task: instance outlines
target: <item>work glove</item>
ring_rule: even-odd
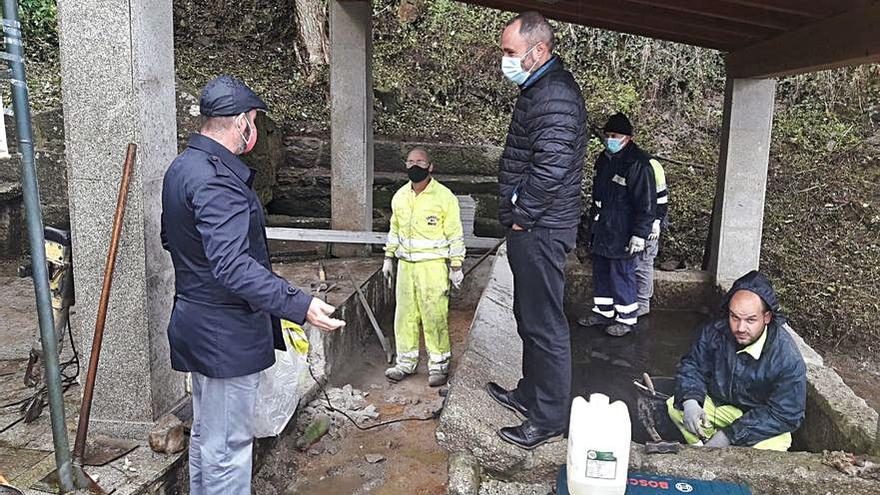
[[[684,400],[684,425],[687,430],[702,439],[706,436],[701,427],[707,422],[706,413],[696,400],[692,399]]]
[[[310,324],[323,331],[329,332],[345,326],[345,321],[339,319],[331,318],[330,315],[337,311],[335,307],[314,296],[307,310],[306,319]]]
[[[655,240],[659,239],[660,233],[660,221],[659,219],[655,219],[652,224],[652,228],[651,232],[648,237],[649,240]]]
[[[460,267],[456,268],[452,268],[449,273],[449,277],[450,281],[455,289],[460,289],[464,278],[464,274]]]
[[[726,435],[723,430],[719,430],[703,445],[707,447],[722,448],[727,447],[731,445],[730,441]]]
[[[626,249],[627,254],[632,255],[644,251],[645,247],[645,239],[633,235],[630,239]]]
[[[394,278],[394,263],[393,258],[386,257],[383,263],[382,272],[386,283],[389,288],[393,288]]]

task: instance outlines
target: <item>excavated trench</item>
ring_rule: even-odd
[[[698,479],[715,479],[748,484],[755,494],[880,494],[880,485],[867,470],[849,463],[850,457],[831,454],[824,451],[844,451],[856,454],[859,460],[875,451],[874,440],[878,416],[792,329],[808,369],[808,390],[806,420],[794,434],[793,452],[778,453],[745,448],[705,449],[684,446],[677,455],[646,455],[642,444],[647,437],[638,420],[639,393],[632,382],[646,372],[653,376],[673,376],[680,357],[687,351],[694,331],[700,323],[717,314],[722,295],[704,272],[657,272],[651,315],[640,322],[639,330],[623,338],[606,337],[599,329],[578,327],[574,320],[588,309],[585,301],[591,301],[589,268],[571,261],[567,271],[566,306],[572,326],[573,381],[572,393],[579,396],[599,391],[628,404],[634,424],[629,471]],[[436,434],[440,442],[450,452],[449,493],[549,493],[560,465],[565,464],[566,442],[548,443],[529,453],[505,443],[496,436],[497,429],[520,421],[511,413],[497,406],[482,389],[487,381],[494,381],[511,388],[519,377],[521,348],[512,314],[512,277],[504,253],[497,257],[488,284],[476,312],[456,380],[453,384]]]

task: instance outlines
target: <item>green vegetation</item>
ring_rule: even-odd
[[[880,274],[880,66],[865,66],[787,78],[779,81],[766,208],[762,267],[775,281],[796,328],[813,344],[825,348],[841,346],[852,354],[870,355],[878,350],[880,307],[875,289]],[[646,150],[706,168],[666,164],[672,197],[670,229],[660,259],[683,259],[691,267],[700,266],[715,189],[714,169],[719,151],[724,83],[723,59],[718,52],[566,24],[557,24],[559,52],[582,86],[593,122],[600,126],[606,115],[620,109],[630,114],[639,133],[637,139]],[[503,142],[516,90],[500,75],[497,39],[508,14],[446,0],[431,1],[407,23],[398,18],[398,1],[375,0],[374,9],[375,134],[436,141],[482,144]],[[272,115],[289,133],[325,135],[328,130],[328,71],[310,71],[296,36],[293,0],[257,0],[244,4],[227,0],[176,0],[175,5],[176,70],[181,82],[197,88],[219,72],[241,76],[269,101]],[[31,62],[29,70],[32,99],[37,109],[58,106],[57,37],[53,29],[55,12],[51,0],[30,0],[22,3]]]

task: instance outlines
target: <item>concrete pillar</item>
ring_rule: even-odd
[[[726,83],[720,159],[718,171],[709,261],[709,269],[719,284],[725,285],[749,271],[759,267],[763,219],[776,81],[772,79],[728,79]]]
[[[331,228],[336,229],[366,231],[372,231],[373,142],[372,117],[373,102],[372,91],[372,6],[371,1],[357,0],[331,0],[329,5],[331,50],[330,55],[331,143]],[[369,253],[368,248],[351,245],[336,245],[333,252],[338,256],[348,256]]]
[[[118,435],[143,436],[154,420],[177,405],[185,396],[183,375],[171,370],[166,332],[173,296],[173,272],[169,258],[159,244],[162,174],[177,153],[173,38],[172,33],[172,0],[58,0],[63,107],[76,292],[76,311],[72,320],[80,346],[81,359],[88,360],[126,145],[134,141],[139,149],[132,179],[108,311],[89,431]]]

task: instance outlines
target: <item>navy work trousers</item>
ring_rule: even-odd
[[[594,311],[608,318],[614,318],[617,322],[634,326],[637,322],[638,303],[637,298],[636,258],[613,259],[593,254],[593,261]]]
[[[566,255],[575,247],[576,229],[550,229],[537,227],[527,231],[510,231],[507,239],[508,257],[514,280],[514,314],[519,335],[523,342],[522,375],[515,391],[515,398],[529,409],[529,421],[539,428],[557,431],[565,430],[568,422],[571,381],[570,329],[563,309]]]

